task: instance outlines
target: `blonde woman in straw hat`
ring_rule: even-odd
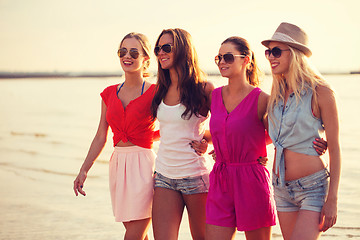
[[[273,182],[276,205],[281,229],[284,239],[317,239],[322,231],[326,231],[336,223],[337,215],[337,202],[341,163],[341,158],[339,142],[339,126],[338,115],[334,93],[319,73],[311,68],[307,61],[312,53],[308,46],[308,39],[306,33],[300,28],[290,23],[281,23],[270,40],[261,41],[268,48],[265,52],[266,57],[269,61],[273,77],[273,83],[268,105],[269,129],[269,134],[276,149],[275,159],[273,169]],[[326,137],[329,151],[329,170],[312,146],[314,138],[319,138],[324,132]]]

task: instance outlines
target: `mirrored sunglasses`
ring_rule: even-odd
[[[170,44],[165,44],[161,46],[157,46],[154,48],[154,52],[156,56],[158,55],[161,50],[162,50],[166,53],[170,53],[172,51],[172,47],[174,47]]]
[[[223,58],[225,62],[225,63],[230,64],[234,62],[236,56],[237,57],[241,57],[243,58],[247,56],[245,55],[236,55],[229,53],[227,53],[223,55],[220,54],[216,56],[215,57],[215,62],[218,66]]]
[[[138,58],[140,54],[138,50],[139,49],[133,48],[132,47],[129,51],[129,52],[130,56],[134,59],[137,59]],[[125,48],[120,48],[117,53],[119,54],[117,55],[121,58],[125,56],[128,52],[128,50]]]

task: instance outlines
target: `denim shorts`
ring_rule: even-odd
[[[328,190],[329,178],[330,174],[326,168],[325,169],[305,177],[295,180],[290,181],[286,181],[283,187],[280,186],[280,179],[273,173],[272,181],[277,211],[282,212],[290,212],[302,210],[308,210],[317,212],[321,212],[323,206],[327,195]]]
[[[168,178],[164,176],[157,172],[155,172],[154,185],[155,189],[157,187],[165,188],[180,192],[187,195],[194,194],[203,193],[207,193],[209,188],[209,174],[205,174],[200,176],[193,177],[189,177],[178,179],[174,179]]]

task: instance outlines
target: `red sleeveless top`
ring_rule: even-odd
[[[152,147],[154,136],[154,122],[151,115],[150,106],[155,93],[155,84],[152,84],[149,89],[140,96],[129,103],[125,109],[124,108],[121,101],[117,95],[117,88],[118,84],[106,87],[100,95],[107,107],[106,119],[114,134],[113,139],[114,146],[120,141],[126,142],[129,141],[138,146],[148,149]],[[158,134],[157,130],[156,134]]]

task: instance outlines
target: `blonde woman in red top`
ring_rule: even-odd
[[[81,194],[86,195],[83,188],[88,172],[99,155],[105,145],[109,126],[112,127],[114,150],[109,163],[109,182],[113,211],[116,222],[123,222],[126,229],[124,239],[148,239],[147,233],[151,220],[151,210],[153,195],[153,176],[155,155],[151,148],[154,138],[154,120],[151,115],[150,108],[155,91],[155,85],[143,80],[149,75],[146,71],[149,64],[150,45],[145,35],[137,33],[130,33],[122,39],[118,52],[121,66],[125,74],[125,82],[107,87],[101,94],[102,100],[101,116],[99,126],[83,164],[74,182],[74,191],[76,195]]]

